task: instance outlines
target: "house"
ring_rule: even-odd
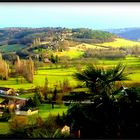
[[[0,88],[0,94],[15,95],[18,95],[14,89],[13,88],[1,87]]]
[[[44,62],[47,63],[51,63],[51,62],[48,58],[44,58]]]
[[[38,109],[34,110],[30,109],[26,110],[16,110],[15,113],[17,115],[30,116],[28,115],[38,114]]]
[[[17,108],[19,108],[19,109],[27,103],[25,102],[29,99],[23,98],[22,98],[15,96],[8,95],[4,94],[0,94],[0,97],[5,99],[4,100],[4,102],[3,100],[0,104],[0,106],[3,110],[5,107],[9,108],[9,111],[12,113],[14,113]]]
[[[66,125],[61,129],[61,133],[63,134],[67,134],[65,133],[70,134],[70,127]]]

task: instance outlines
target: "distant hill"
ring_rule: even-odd
[[[33,51],[33,46],[37,46],[44,45],[44,48],[52,47],[50,48],[55,49],[59,46],[60,42],[62,42],[65,40],[77,42],[82,43],[87,43],[91,44],[98,43],[102,43],[110,41],[113,41],[116,36],[113,34],[105,31],[93,30],[85,28],[77,28],[71,29],[58,27],[54,28],[50,27],[40,28],[14,28],[16,27],[12,28],[0,28],[0,52],[4,52],[19,51],[22,49],[31,48]],[[16,46],[20,46],[19,48]],[[39,44],[41,45],[36,45]],[[31,47],[32,45],[32,49]]]
[[[107,31],[111,33],[115,34],[120,37],[131,40],[139,41],[140,39],[140,28],[122,28],[120,29],[108,29],[104,30]]]

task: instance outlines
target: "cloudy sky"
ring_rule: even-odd
[[[0,3],[0,28],[7,27],[64,27],[73,28],[82,27],[96,29],[120,28],[129,27],[140,27],[140,3],[101,3],[103,2],[97,3],[93,3],[95,2],[89,3],[48,3],[50,2],[40,3],[23,3],[19,2],[21,3]]]

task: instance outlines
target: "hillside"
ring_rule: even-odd
[[[7,45],[18,44],[29,45],[34,42],[32,41],[37,38],[40,38],[40,41],[51,41],[55,42],[55,41],[67,39],[74,40],[82,42],[90,42],[94,43],[99,42],[105,42],[111,40],[116,36],[108,32],[102,31],[93,30],[84,28],[71,29],[63,28],[57,27],[59,28],[51,28],[47,27],[45,28],[1,28],[0,31],[0,45],[2,45],[9,44]]]
[[[42,52],[43,54],[46,50],[59,51],[59,52],[66,51],[70,48],[71,48],[82,43],[89,44],[103,43],[113,41],[117,37],[113,34],[108,32],[96,30],[93,30],[85,28],[79,28],[71,29],[58,27],[56,28],[47,27],[45,28],[1,28],[0,31],[0,52],[7,56],[3,57],[10,60],[15,58],[15,54],[19,55],[21,58],[25,58],[29,56],[29,55],[35,58],[38,54],[40,58],[41,56],[42,58]]]
[[[59,56],[60,57],[64,57],[66,56],[73,59],[74,58],[78,58],[84,55],[84,53],[88,51],[88,53],[94,49],[97,50],[104,50],[114,48],[130,48],[138,46],[140,46],[140,42],[128,40],[128,39],[119,38],[113,34],[108,32],[83,28],[72,29],[62,28],[7,28],[3,29],[0,29],[0,52],[2,52],[5,59],[12,60],[14,61],[16,56],[15,54],[19,55],[20,58],[26,58],[30,56],[35,59],[37,59],[44,62],[44,58],[48,58],[51,56],[45,56],[47,55],[51,55],[52,52],[56,52],[54,54]],[[122,29],[121,32],[123,31]]]

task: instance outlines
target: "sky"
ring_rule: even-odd
[[[140,3],[107,3],[109,2],[103,3],[104,2],[96,3],[93,2],[89,3],[81,3],[83,2],[75,3],[59,3],[55,2],[51,3],[47,2],[27,3],[28,2],[20,3],[9,3],[2,3],[1,1],[0,6],[0,28],[9,27],[39,27],[56,27],[77,28],[81,28],[102,29],[127,28],[128,27],[140,27]]]

